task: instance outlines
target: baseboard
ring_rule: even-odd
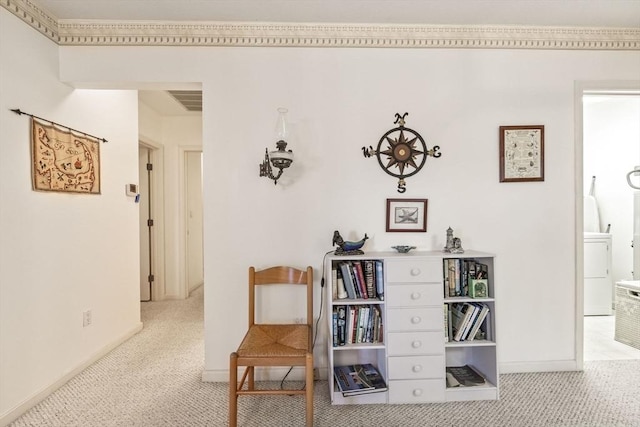
[[[303,381],[304,379],[304,367],[294,367],[291,372],[287,375],[288,368],[276,367],[270,367],[268,368],[256,368],[256,380],[261,381],[281,381],[287,374],[286,380]],[[202,382],[229,382],[229,370],[204,370],[202,374]],[[314,379],[325,380],[327,379],[327,367],[314,368]],[[241,370],[239,367],[239,375],[241,375]]]
[[[33,395],[21,404],[0,416],[0,427],[5,427],[46,398],[52,393],[66,383],[75,376],[136,334],[144,328],[141,322],[117,339],[97,352],[92,355],[74,369],[61,377],[53,383]]]
[[[572,371],[576,371],[580,370],[576,360],[556,360],[558,361],[528,362],[512,362],[500,363],[499,368],[501,374],[514,373],[543,372]]]

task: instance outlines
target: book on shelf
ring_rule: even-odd
[[[376,367],[369,363],[365,364],[358,364],[334,367],[334,378],[339,390],[345,397],[363,394],[386,391],[387,386],[382,376]]]
[[[335,308],[336,314],[335,316],[336,320],[335,324],[336,329],[335,334],[336,339],[334,345],[335,346],[342,346],[346,344],[346,307],[340,306]]]
[[[341,271],[344,284],[347,295],[349,299],[356,299],[356,290],[350,266],[347,262],[343,262],[338,265]]]
[[[486,318],[489,313],[489,307],[487,304],[472,302],[445,304],[450,306],[449,308],[447,330],[445,334],[449,336],[448,341],[473,341],[481,329]]]
[[[468,340],[470,341],[474,340],[483,323],[489,312],[489,307],[485,304],[479,304],[481,307],[480,311],[468,335]]]
[[[452,327],[454,333],[453,338],[454,341],[458,341],[462,340],[463,334],[470,318],[473,312],[473,307],[463,303],[458,304],[452,304],[453,325],[453,329]]]
[[[466,320],[460,340],[462,341],[467,340],[470,331],[479,313],[481,308],[477,305],[469,303],[464,303],[467,307],[467,311],[470,311],[471,313],[467,320]]]
[[[367,292],[366,284],[363,267],[361,261],[353,261],[351,264],[353,273],[359,296],[361,298],[367,299],[369,296]]]
[[[333,270],[336,274],[336,294],[337,299],[344,299],[348,297],[344,282],[342,275],[341,269],[337,268]]]
[[[486,383],[485,378],[472,367],[468,365],[452,367],[450,366],[446,367],[446,375],[447,387],[469,387],[483,385]]]
[[[335,281],[335,291],[332,287],[332,295],[334,299],[373,299],[384,300],[384,287],[383,264],[382,260],[346,260],[334,264],[335,271],[331,271]]]
[[[369,298],[376,298],[377,296],[375,280],[375,263],[372,259],[363,261],[364,274],[367,292]]]
[[[445,258],[443,262],[444,294],[445,298],[464,296],[469,296],[473,297],[472,285],[474,280],[488,280],[488,265],[471,258]],[[485,282],[485,290],[488,290],[488,282]],[[480,292],[476,298],[483,297],[487,297],[488,295],[481,296]]]
[[[375,275],[374,280],[376,284],[376,295],[381,301],[384,300],[384,274],[382,266],[383,265],[381,260],[375,260],[374,263],[375,268],[374,269]]]

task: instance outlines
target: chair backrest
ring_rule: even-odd
[[[255,307],[256,303],[255,296],[255,287],[261,285],[302,285],[307,287],[306,292],[307,311],[306,322],[311,328],[313,321],[313,270],[311,266],[306,267],[306,271],[286,266],[278,266],[268,268],[258,271],[253,266],[249,268],[249,326],[255,325]]]

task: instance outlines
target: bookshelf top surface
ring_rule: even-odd
[[[490,253],[471,250],[467,250],[463,253],[457,254],[449,253],[441,251],[423,251],[418,250],[405,253],[399,253],[395,251],[370,251],[360,255],[339,255],[331,254],[327,255],[327,259],[332,261],[341,260],[362,260],[375,259],[390,258],[407,259],[424,257],[429,258],[472,258],[495,257],[495,255]]]

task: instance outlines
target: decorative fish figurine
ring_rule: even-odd
[[[368,238],[366,232],[362,239],[358,241],[344,241],[339,232],[340,231],[335,230],[333,236],[332,244],[338,246],[335,252],[336,255],[343,255],[362,254],[364,253],[361,249]]]

